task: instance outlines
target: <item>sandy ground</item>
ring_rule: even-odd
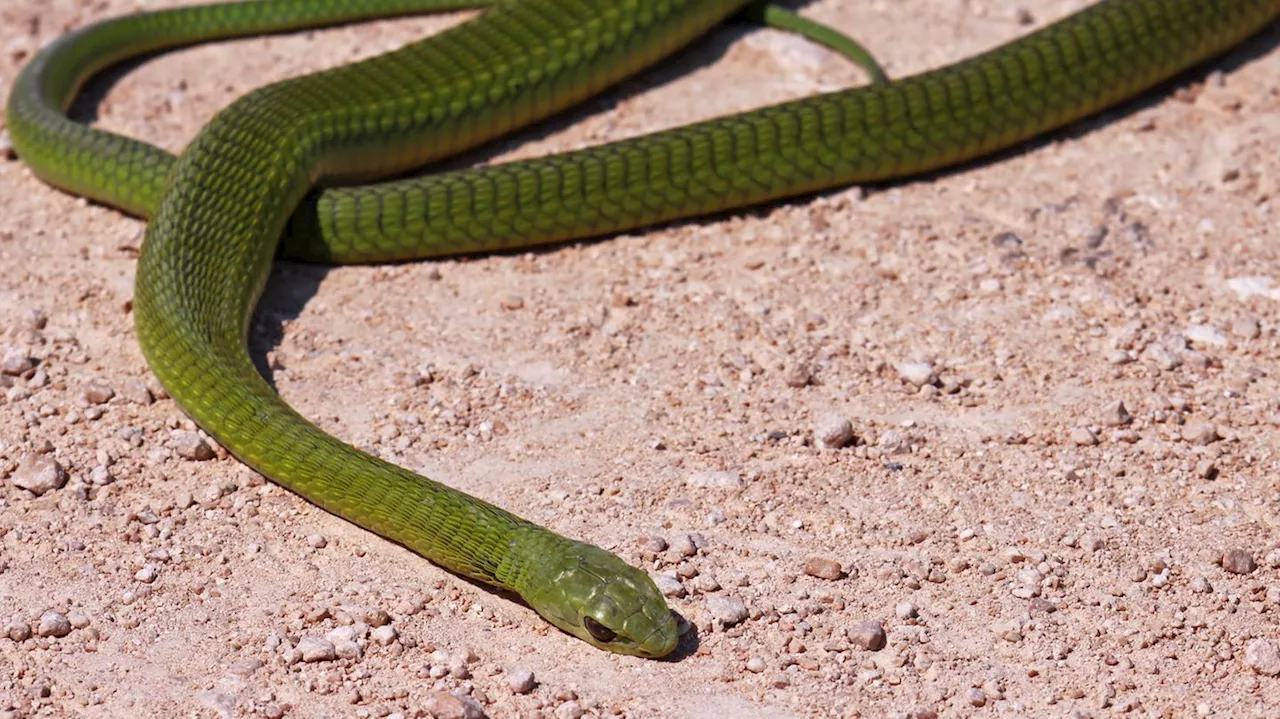
[[[1280,277],[1275,204],[1280,186],[1280,60],[1272,35],[1172,89],[1031,148],[964,171],[872,192],[843,191],[750,214],[529,254],[384,267],[279,267],[253,332],[285,398],[336,435],[568,534],[610,547],[659,576],[693,627],[674,661],[657,662],[604,654],[550,628],[527,608],[454,576],[273,486],[224,455],[200,462],[194,428],[154,384],[137,347],[128,310],[141,222],[49,189],[15,160],[0,160],[0,343],[7,373],[0,383],[0,717],[347,716],[637,716],[1280,716],[1280,369]],[[496,158],[539,155],[860,82],[860,75],[830,54],[778,33],[733,27],[561,124],[503,145]],[[460,20],[456,15],[221,44],[155,58],[97,91],[96,122],[176,150],[219,108],[257,84],[382,51]],[[817,1],[804,11],[863,37],[898,76],[970,55],[1086,5],[1082,0]],[[7,0],[1,10],[0,95],[33,49],[70,27],[164,1]],[[17,486],[57,462],[69,481],[39,497]],[[840,450],[822,446],[846,420],[855,439]]]

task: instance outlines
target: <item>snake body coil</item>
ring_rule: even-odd
[[[562,155],[326,193],[290,218],[315,184],[376,178],[422,165],[557,111],[684,45],[747,4],[744,0],[527,0],[497,3],[474,20],[390,54],[256,90],[217,115],[177,160],[139,142],[77,132],[59,123],[62,107],[95,64],[93,44],[58,49],[79,59],[59,65],[44,55],[44,77],[23,73],[9,101],[8,120],[19,152],[47,180],[152,216],[139,261],[134,309],[139,340],[155,374],[182,408],[239,459],[326,509],[407,546],[455,572],[515,591],[549,621],[599,647],[644,656],[665,656],[677,643],[674,621],[651,579],[607,551],[565,538],[471,497],[352,448],[318,429],[286,405],[254,369],[244,345],[248,324],[282,234],[292,255],[345,261],[378,261],[530,245],[620,231],[860,182],[898,178],[986,155],[1114,104],[1244,40],[1280,15],[1280,0],[1107,0],[1021,40],[949,67],[881,86],[828,94]],[[405,12],[429,3],[390,3]],[[91,138],[73,154],[61,148]],[[490,5],[436,2],[437,7]]]

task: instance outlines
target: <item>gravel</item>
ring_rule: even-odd
[[[851,422],[846,418],[837,414],[829,413],[822,416],[814,426],[814,439],[819,446],[832,449],[844,447],[854,439],[854,432]]]
[[[513,693],[518,694],[526,694],[532,691],[537,684],[535,676],[533,672],[524,668],[516,668],[508,672],[506,676],[506,683]]]
[[[311,636],[305,636],[299,640],[296,648],[303,662],[311,663],[334,660],[337,655],[334,644],[326,638]]]
[[[73,627],[69,619],[65,615],[54,611],[44,612],[40,619],[36,629],[36,634],[41,637],[54,637],[59,638],[64,637],[71,633]]]
[[[432,692],[425,700],[423,707],[433,719],[482,719],[486,716],[481,705],[470,697],[443,692]]]
[[[555,715],[557,719],[580,719],[584,716],[585,712],[578,700],[571,700],[560,705],[555,711]]]
[[[680,557],[694,557],[697,553],[697,548],[692,538],[689,534],[679,533],[672,536],[669,544],[669,548],[671,552]]]
[[[370,638],[379,645],[388,646],[395,642],[399,635],[397,630],[389,624],[373,629],[370,634]]]
[[[144,406],[154,403],[154,397],[144,382],[136,378],[129,378],[120,383],[119,388],[119,393],[121,397],[131,403]]]
[[[687,591],[683,584],[677,577],[672,574],[666,573],[661,573],[653,576],[654,582],[664,596],[673,597],[682,597],[686,595]]]
[[[16,351],[8,351],[0,362],[0,374],[11,376],[25,376],[33,372],[35,365],[34,360],[23,353]]]
[[[1280,645],[1271,640],[1258,638],[1250,641],[1245,646],[1245,663],[1258,674],[1270,677],[1280,676]]]
[[[804,566],[804,571],[807,575],[822,579],[834,581],[840,579],[843,575],[843,568],[839,562],[828,559],[817,557],[811,557],[806,562]]]
[[[20,642],[24,641],[32,636],[32,629],[30,625],[25,622],[19,621],[9,622],[5,627],[5,635],[11,640],[15,642]]]
[[[1257,568],[1257,564],[1252,554],[1245,550],[1240,548],[1233,548],[1224,552],[1221,559],[1221,564],[1224,570],[1231,573],[1244,575],[1254,572]]]
[[[749,615],[745,604],[739,597],[731,596],[717,596],[709,597],[706,601],[706,608],[716,622],[726,627],[733,626],[746,620]]]
[[[57,461],[48,455],[31,453],[24,455],[11,478],[12,483],[19,488],[26,490],[37,496],[41,496],[48,492],[59,489],[65,485],[68,479],[68,473]]]
[[[192,461],[207,461],[212,459],[216,456],[214,451],[204,439],[194,432],[179,432],[173,437],[171,445],[173,449],[181,458]]]
[[[695,488],[728,489],[738,489],[744,486],[744,480],[738,473],[730,471],[697,471],[688,475],[686,479],[686,485]]]
[[[857,623],[846,632],[850,642],[859,648],[870,651],[878,651],[886,647],[887,639],[883,625],[879,622],[869,621],[863,621]]]
[[[1133,422],[1133,417],[1123,401],[1117,400],[1105,406],[1101,412],[1100,421],[1104,426],[1115,427],[1125,426]]]
[[[936,382],[937,378],[933,367],[929,363],[917,362],[905,362],[895,365],[899,376],[904,382],[919,387]]]
[[[115,391],[111,388],[105,385],[98,383],[91,383],[85,386],[83,395],[85,400],[89,403],[95,405],[107,404],[115,395]]]
[[[1099,440],[1097,436],[1091,429],[1081,426],[1076,426],[1070,432],[1070,437],[1073,443],[1078,446],[1093,446],[1098,444]]]
[[[982,707],[986,705],[987,701],[986,693],[981,688],[971,688],[965,692],[965,700],[970,706],[977,707]]]
[[[1217,441],[1221,438],[1216,427],[1212,424],[1208,423],[1191,423],[1184,426],[1182,430],[1182,437],[1184,441],[1194,445],[1205,446],[1213,443]]]

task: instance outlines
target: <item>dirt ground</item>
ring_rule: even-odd
[[[138,350],[128,309],[142,222],[48,188],[11,157],[0,161],[0,592],[0,717],[457,717],[573,717],[1280,716],[1280,209],[1280,57],[1273,32],[1195,77],[1050,140],[970,169],[893,187],[837,192],[752,213],[525,254],[376,267],[279,266],[252,334],[286,400],[335,435],[560,531],[611,548],[658,576],[692,630],[670,662],[608,655],[550,628],[528,608],[463,580],[268,483],[220,451],[204,462],[196,429],[158,389]],[[502,144],[492,159],[541,155],[862,82],[846,63],[795,38],[738,24],[562,122]],[[464,18],[456,14],[199,47],[146,61],[95,92],[80,116],[177,151],[217,109],[258,84],[387,50]],[[1086,6],[1085,0],[816,0],[802,10],[866,40],[895,76],[950,63]],[[33,51],[70,27],[169,1],[7,0],[0,10],[0,96]],[[67,480],[39,496],[21,486]]]

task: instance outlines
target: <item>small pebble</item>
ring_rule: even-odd
[[[812,383],[813,379],[813,374],[808,364],[804,363],[797,363],[788,366],[784,372],[784,381],[789,387],[796,388],[802,388]]]
[[[156,568],[151,565],[147,565],[135,573],[135,579],[144,583],[151,583],[155,581],[158,575]]]
[[[470,697],[457,695],[444,692],[434,692],[426,698],[423,706],[427,713],[435,719],[484,719],[485,713],[479,703]]]
[[[508,672],[506,678],[507,683],[512,692],[516,694],[526,694],[532,691],[536,685],[536,681],[534,673],[528,669],[518,668]]]
[[[1250,340],[1257,339],[1261,334],[1261,329],[1258,321],[1252,318],[1241,318],[1234,321],[1231,328],[1233,334],[1243,339]]]
[[[362,655],[362,650],[360,646],[357,642],[350,640],[339,641],[333,642],[334,653],[337,658],[350,659],[359,659]]]
[[[668,573],[653,575],[654,582],[664,596],[673,597],[682,597],[686,595],[687,591],[683,585],[677,577]]]
[[[387,646],[393,643],[398,637],[398,633],[396,629],[389,624],[373,629],[370,635],[373,641],[383,646]]]
[[[742,488],[744,484],[743,478],[736,472],[728,471],[698,471],[690,474],[686,479],[686,486],[697,488],[732,489]]]
[[[899,619],[906,620],[914,619],[918,617],[918,609],[914,604],[909,601],[905,601],[898,603],[895,607],[895,614]]]
[[[51,611],[45,613],[41,616],[36,630],[36,634],[41,637],[66,637],[72,630],[72,626],[68,618],[60,613]]]
[[[248,678],[258,671],[263,665],[263,661],[255,657],[244,659],[235,662],[228,667],[227,673],[233,676]]]
[[[1078,446],[1093,446],[1099,443],[1098,437],[1088,427],[1078,426],[1072,429],[1070,433],[1070,437],[1073,443]]]
[[[847,630],[847,636],[853,644],[865,650],[876,651],[883,649],[887,641],[886,634],[882,625],[878,622],[864,621],[857,624]]]
[[[690,535],[684,533],[680,533],[672,536],[670,543],[670,550],[677,555],[683,557],[691,557],[697,554],[697,548]]]
[[[1118,400],[1105,406],[1102,412],[1100,420],[1103,425],[1114,427],[1124,426],[1132,423],[1133,417],[1125,405],[1123,401]]]
[[[736,596],[715,596],[706,599],[706,608],[716,622],[727,627],[736,625],[747,619],[749,615],[744,602]]]
[[[910,362],[906,363],[900,363],[896,365],[899,376],[904,381],[917,387],[932,384],[936,381],[936,376],[933,368],[929,363],[915,362]]]
[[[1202,446],[1208,445],[1218,441],[1220,437],[1215,426],[1209,423],[1191,423],[1184,426],[1182,430],[1182,439],[1191,444]]]
[[[560,705],[555,712],[557,719],[581,719],[585,713],[580,703],[576,700],[572,700]]]
[[[1203,479],[1211,480],[1217,477],[1218,473],[1218,469],[1215,462],[1210,459],[1205,459],[1197,463],[1195,470],[1196,475]]]
[[[126,400],[135,404],[144,405],[151,405],[154,401],[154,397],[144,382],[136,378],[130,378],[123,381],[120,385],[120,389],[119,394]]]
[[[317,534],[311,534],[307,536],[306,541],[309,546],[316,549],[321,549],[327,547],[327,540],[323,535]]]
[[[747,670],[758,674],[763,672],[766,670],[767,666],[766,662],[762,659],[758,657],[754,657],[747,661],[746,666]]]
[[[709,593],[714,592],[720,589],[720,584],[713,574],[704,571],[690,580],[689,586],[699,593]]]
[[[334,644],[327,639],[319,637],[307,636],[300,639],[296,648],[300,655],[302,661],[310,663],[325,661],[330,661],[336,658],[336,650]]]
[[[666,540],[659,536],[644,536],[639,538],[638,543],[641,548],[646,551],[656,553],[665,551],[668,547]]]
[[[205,461],[213,459],[215,455],[214,451],[204,439],[194,432],[180,432],[172,439],[172,446],[179,456],[189,461]]]
[[[822,447],[834,449],[843,447],[850,443],[855,436],[851,422],[843,416],[833,413],[829,413],[822,416],[814,426],[814,440]]]
[[[5,635],[11,640],[15,642],[22,642],[29,638],[32,634],[32,628],[26,622],[17,621],[6,624],[5,631]]]
[[[1229,343],[1226,334],[1216,327],[1205,325],[1191,325],[1184,330],[1184,336],[1191,342],[1202,347],[1225,347]]]
[[[98,465],[91,470],[89,478],[90,483],[96,486],[105,486],[112,483],[114,480],[109,468],[105,465]]]
[[[806,562],[804,566],[804,571],[807,575],[822,579],[835,581],[839,579],[843,576],[843,569],[840,563],[832,560],[818,557],[811,557]]]
[[[990,625],[991,631],[1006,641],[1013,643],[1021,641],[1023,637],[1021,623],[1016,620],[1007,620],[1003,621],[998,621]]]
[[[33,360],[22,353],[17,351],[11,351],[6,353],[2,361],[0,361],[0,374],[12,376],[22,376],[33,371],[35,365]]]
[[[965,698],[968,704],[974,707],[983,707],[987,702],[987,697],[985,692],[981,689],[975,687],[968,690],[965,694]]]
[[[1224,552],[1221,561],[1222,566],[1225,571],[1235,574],[1249,574],[1253,572],[1258,568],[1255,559],[1248,551],[1238,548],[1233,548]]]
[[[1259,674],[1272,677],[1280,676],[1280,645],[1273,641],[1265,639],[1253,639],[1247,643],[1245,650],[1245,663]]]
[[[37,496],[41,496],[47,492],[63,487],[69,478],[65,469],[53,457],[43,454],[29,453],[23,456],[16,471],[12,475],[11,479],[14,485],[28,491]]]
[[[108,386],[98,383],[90,383],[85,387],[84,394],[85,400],[91,404],[98,405],[105,404],[115,396],[114,390]]]

